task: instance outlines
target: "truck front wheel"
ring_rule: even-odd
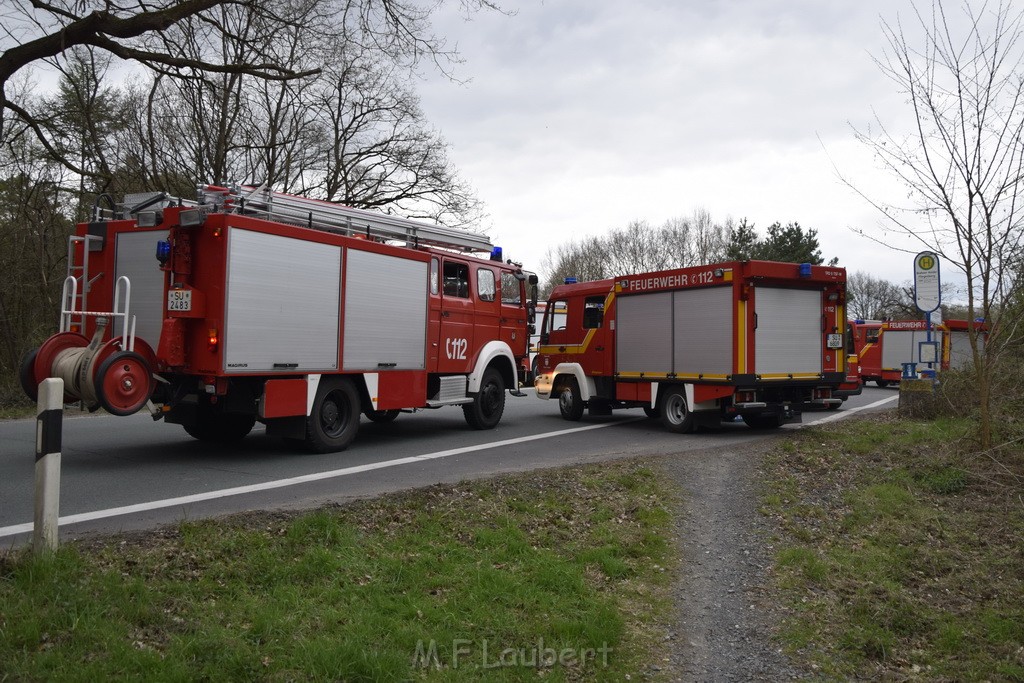
[[[561,384],[558,393],[558,399],[560,412],[563,418],[570,421],[576,421],[580,420],[584,412],[585,407],[576,378],[569,378]]]
[[[388,423],[394,421],[400,413],[400,411],[396,409],[392,410],[371,410],[373,409],[364,411],[364,414],[370,421],[378,423]]]
[[[359,428],[360,402],[359,395],[351,381],[343,378],[322,380],[318,388],[311,415],[307,418],[306,437],[306,446],[317,454],[344,450],[354,438]]]
[[[494,367],[485,370],[481,382],[479,391],[475,396],[473,402],[462,405],[466,421],[473,428],[482,430],[494,428],[499,422],[503,413],[505,401],[505,388],[501,375]]]
[[[695,424],[693,414],[688,408],[685,395],[682,389],[675,388],[669,390],[662,400],[661,409],[661,418],[663,426],[671,432],[680,433],[688,433],[693,431]]]

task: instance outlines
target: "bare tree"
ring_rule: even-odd
[[[913,118],[913,130],[907,134],[891,130],[878,120],[878,130],[857,131],[857,136],[906,188],[913,205],[909,209],[873,202],[897,228],[917,239],[923,247],[937,252],[966,277],[969,315],[984,317],[990,324],[989,344],[979,345],[975,328],[970,334],[978,392],[981,445],[987,449],[993,444],[992,383],[999,349],[1022,333],[1020,317],[1006,317],[1007,303],[1021,285],[1019,269],[1014,267],[1021,255],[1024,197],[1024,29],[1021,12],[1007,0],[959,6],[962,16],[951,16],[943,0],[935,0],[927,12],[913,5],[913,23],[907,30],[899,18],[882,26],[888,47],[876,63],[907,99]],[[907,35],[912,28],[920,37]]]
[[[7,115],[12,115],[33,131],[39,142],[70,169],[83,174],[87,171],[57,149],[41,124],[42,115],[8,96],[7,84],[16,73],[36,62],[58,63],[66,51],[77,46],[88,46],[125,60],[133,61],[157,72],[181,74],[208,72],[231,74],[247,73],[261,78],[286,79],[305,75],[280,66],[268,58],[242,62],[209,57],[197,58],[188,57],[162,46],[162,36],[178,23],[191,18],[202,19],[221,31],[230,31],[211,10],[226,5],[259,7],[263,4],[233,0],[137,0],[118,5],[100,0],[15,0],[2,25],[8,46],[0,56],[0,138],[4,138]],[[287,22],[288,18],[267,10],[266,14],[271,20]]]
[[[6,382],[14,377],[22,354],[42,340],[56,322],[59,286],[65,274],[67,239],[73,225],[61,209],[75,197],[61,190],[69,184],[66,170],[49,160],[32,137],[21,137],[17,143],[0,152],[0,167],[3,171],[0,181],[0,399],[11,397]]]
[[[312,159],[302,177],[301,193],[362,208],[395,207],[407,215],[429,219],[455,226],[471,223],[479,218],[479,206],[471,190],[460,178],[447,156],[447,144],[441,135],[426,123],[417,95],[412,90],[408,71],[378,55],[350,49],[338,55],[335,61],[341,68],[328,67],[317,81],[307,111],[315,113],[316,120],[308,122],[308,129],[317,129],[320,135],[307,135],[313,140]]]
[[[560,245],[544,263],[543,268],[547,275],[545,294],[554,286],[570,276],[582,281],[600,279],[617,275],[698,265],[723,260],[732,223],[730,218],[724,225],[716,223],[705,209],[696,209],[690,218],[679,217],[670,219],[657,229],[644,220],[632,220],[626,227],[613,230],[602,237],[591,237],[581,241]]]
[[[847,307],[849,315],[855,318],[881,320],[903,317],[907,298],[903,290],[898,286],[887,280],[875,277],[867,273],[859,271],[848,274],[847,285]]]
[[[316,54],[293,55],[296,59],[286,62],[275,48],[279,38],[292,31],[319,37],[332,36],[340,42],[354,42],[410,66],[426,58],[443,69],[457,62],[459,57],[430,28],[429,19],[437,4],[422,7],[413,0],[128,0],[119,4],[104,0],[6,0],[0,34],[0,140],[7,139],[12,120],[27,128],[60,163],[80,174],[88,173],[73,156],[61,153],[44,126],[45,116],[9,87],[15,75],[43,62],[58,66],[67,50],[81,46],[135,64],[166,77],[189,80],[218,73],[223,97],[231,93],[242,75],[263,80],[293,80],[319,73],[322,63],[315,63]],[[490,0],[458,0],[467,12],[482,8],[500,9]],[[219,163],[217,140],[211,140],[207,152]]]

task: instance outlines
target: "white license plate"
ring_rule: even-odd
[[[827,341],[827,347],[830,349],[839,349],[843,347],[843,334],[828,334]]]
[[[173,289],[168,291],[167,311],[192,311],[192,291],[183,289]]]

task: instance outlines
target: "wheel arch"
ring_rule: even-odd
[[[596,383],[592,377],[588,377],[579,363],[561,363],[556,366],[552,372],[552,392],[555,392],[560,385],[561,381],[570,377],[575,378],[579,388],[581,401],[588,401],[597,394],[596,387]]]
[[[508,344],[502,341],[490,341],[480,350],[473,370],[468,377],[467,392],[471,394],[479,392],[482,379],[486,369],[493,367],[500,373],[506,389],[516,389],[518,385],[515,358]]]
[[[311,374],[306,376],[306,416],[312,416],[315,399],[319,388],[322,383],[331,383],[343,381],[351,382],[360,400],[360,412],[368,407],[375,407],[370,399],[370,395],[365,376],[361,373],[337,373],[335,374]]]

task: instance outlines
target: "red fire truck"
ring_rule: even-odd
[[[928,323],[924,320],[901,320],[879,321],[856,320],[849,322],[850,336],[859,360],[862,382],[874,381],[881,388],[900,381],[903,375],[904,363],[914,363],[917,370],[925,368],[925,363],[932,358],[933,369],[949,369],[949,344],[948,329],[945,324],[932,325],[931,334],[932,345],[928,344]],[[934,354],[922,358],[921,353],[922,342],[926,347],[925,352]]]
[[[966,320],[948,320],[944,322],[949,332],[949,342],[948,369],[961,369],[973,362],[973,352],[970,345],[969,329],[974,328],[978,334],[979,350],[983,351],[987,342],[988,330],[987,325],[981,320],[977,320],[973,323]]]
[[[750,427],[769,428],[800,419],[800,410],[811,405],[826,407],[842,403],[833,393],[846,378],[843,333],[846,273],[842,268],[759,261],[738,261],[556,286],[550,295],[541,332],[539,375],[535,382],[538,398],[557,398],[563,418],[578,421],[587,407],[591,414],[606,414],[614,408],[642,407],[650,417],[659,416],[666,428],[678,432],[692,431],[697,424],[712,426],[739,414]],[[567,312],[561,320],[551,313],[558,310]]]
[[[147,406],[155,418],[180,425],[199,440],[228,441],[244,438],[259,420],[270,435],[300,440],[315,452],[344,450],[358,431],[360,412],[373,421],[392,421],[400,411],[460,404],[471,427],[493,429],[503,414],[506,388],[519,396],[517,370],[526,356],[536,295],[536,276],[501,258],[499,249],[487,260],[471,254],[493,251],[489,240],[482,235],[254,188],[203,186],[196,202],[175,201],[162,194],[128,197],[125,206],[111,207],[119,218],[81,224],[69,246],[69,274],[65,282],[60,330],[27,357],[20,374],[25,391],[33,397],[42,378],[63,377],[67,402],[82,401],[86,407],[128,416]]]

